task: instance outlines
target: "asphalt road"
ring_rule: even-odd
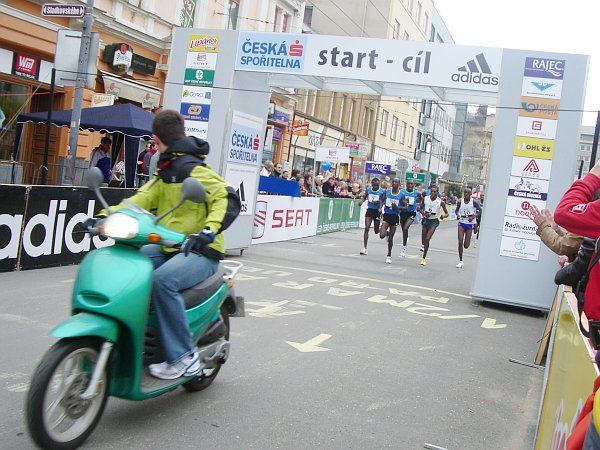
[[[517,309],[475,304],[469,298],[475,250],[468,250],[463,271],[456,268],[456,224],[444,224],[433,239],[428,267],[419,267],[418,227],[413,227],[408,259],[400,259],[395,248],[393,265],[385,265],[384,242],[372,237],[368,256],[358,256],[363,232],[356,230],[300,240],[250,247],[240,259],[247,265],[237,281],[237,292],[246,297],[247,317],[231,319],[232,356],[211,388],[192,395],[180,389],[158,398],[139,403],[110,398],[101,423],[83,448],[108,449],[210,448],[215,449],[268,448],[379,448],[420,449],[425,442],[449,449],[528,449],[532,446],[543,375],[541,370],[508,362],[509,358],[532,362],[545,322],[541,315]],[[50,329],[68,315],[68,298],[77,267],[69,267],[0,274],[0,338],[3,354],[0,365],[0,449],[32,449],[23,421],[23,406],[29,378],[39,359],[53,341],[47,335]]]

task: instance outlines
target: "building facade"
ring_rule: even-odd
[[[480,185],[485,186],[487,182],[488,166],[491,149],[493,129],[494,130],[495,114],[489,114],[487,107],[481,106],[469,112],[466,123],[464,140],[462,149],[463,159],[461,171],[463,182],[471,186]]]
[[[577,179],[584,176],[589,172],[594,135],[595,128],[592,126],[583,126],[582,124],[581,129],[580,143],[578,153],[577,161],[574,173],[574,178]]]

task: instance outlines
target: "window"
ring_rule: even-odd
[[[238,16],[239,12],[240,0],[229,0],[229,14],[228,29],[236,30],[238,25]]]
[[[338,121],[338,125],[342,128],[345,105],[347,101],[347,96],[345,95],[343,95],[341,101],[339,114]]]
[[[314,91],[310,108],[310,114],[311,116],[315,116],[316,107],[317,101],[317,93],[318,92]]]
[[[417,131],[417,140],[415,144],[415,154],[416,152],[416,151],[421,149],[422,144],[423,140],[423,135],[421,131]]]
[[[416,22],[420,27],[422,15],[422,6],[420,2],[417,3],[416,16]]]
[[[306,5],[305,8],[303,22],[305,24],[309,27],[311,27],[312,23],[313,11],[314,6],[310,6]]]
[[[327,119],[328,123],[332,123],[333,111],[335,97],[335,94],[333,93],[329,93],[330,99]]]
[[[400,23],[396,20],[395,19],[393,30],[393,34],[392,39],[396,40],[399,39],[400,27]]]
[[[354,110],[355,108],[356,100],[352,99],[354,100],[351,100],[349,109],[348,114],[347,129],[350,130],[352,129],[352,122]]]
[[[406,30],[404,33],[403,39],[406,40],[410,40],[409,34]]]
[[[29,89],[25,86],[7,81],[0,81],[0,107],[0,111],[4,111],[5,119],[0,136],[0,159],[11,159],[12,155],[14,142],[16,138],[16,121],[12,120],[15,116],[21,113],[21,109],[27,106]]]
[[[408,139],[408,143],[407,144],[409,148],[412,147],[414,138],[414,132],[415,130],[413,126],[410,126]]]
[[[414,0],[407,0],[407,3],[406,8],[410,15],[412,15],[414,3]]]
[[[288,31],[288,27],[290,16],[289,14],[284,14],[283,19],[282,27],[281,32],[286,32]]]
[[[365,111],[363,119],[363,123],[362,132],[363,136],[370,136],[371,124],[373,112],[373,110],[367,107],[365,107]]]
[[[382,110],[382,117],[380,127],[380,134],[382,135],[386,135],[388,122],[389,114],[390,113],[386,110]]]
[[[436,29],[434,25],[432,23],[431,28],[431,32],[429,41],[432,42],[436,41],[435,40],[436,34]]]
[[[399,140],[401,144],[404,144],[405,142],[405,137],[407,125],[407,123],[403,121],[401,123]]]
[[[397,136],[398,121],[398,117],[394,116],[393,115],[391,126],[390,138],[393,140],[396,140]]]
[[[429,25],[429,20],[430,20],[429,16],[426,12],[424,15],[424,32],[427,37],[428,33]]]

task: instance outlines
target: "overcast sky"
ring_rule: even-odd
[[[585,110],[600,110],[600,0],[593,0],[433,0],[457,44],[550,51],[591,55],[590,71],[588,77]],[[583,121],[585,125],[595,125],[596,113],[585,113]]]

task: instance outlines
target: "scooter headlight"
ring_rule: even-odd
[[[130,239],[138,235],[139,229],[139,222],[134,218],[125,214],[118,213],[114,213],[104,220],[102,226],[104,235],[111,238],[118,239]]]

